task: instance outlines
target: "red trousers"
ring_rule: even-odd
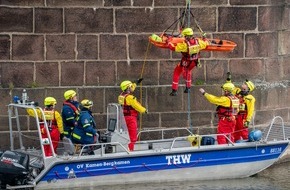
[[[128,146],[129,150],[132,151],[134,150],[134,144],[136,143],[137,139],[137,117],[135,116],[125,116],[125,119],[127,126],[129,134],[130,142]]]
[[[172,87],[173,90],[177,90],[178,88],[179,79],[181,74],[182,74],[184,79],[185,79],[186,83],[186,87],[190,88],[191,86],[191,73],[193,68],[196,67],[196,60],[192,60],[194,61],[185,61],[178,63],[174,70],[173,76]]]
[[[239,140],[247,140],[248,138],[248,128],[246,127],[244,127],[244,123],[246,120],[247,115],[245,114],[240,114],[238,115],[237,115],[236,119],[236,123],[234,133],[234,140],[235,142]]]
[[[60,133],[58,129],[56,128],[52,128],[50,132],[50,134],[51,138],[54,151],[56,153],[57,148],[60,140]],[[52,156],[52,151],[50,147],[50,145],[44,145],[45,156]],[[43,133],[42,136],[42,138],[48,138],[47,134],[45,133]]]
[[[220,118],[218,123],[217,132],[219,134],[225,134],[225,136],[221,135],[218,135],[217,138],[218,144],[227,144],[228,142],[228,140],[224,137],[227,136],[233,143],[234,141],[233,132],[234,132],[236,121],[235,119]]]

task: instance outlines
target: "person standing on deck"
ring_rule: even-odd
[[[236,118],[236,124],[235,128],[234,137],[235,142],[239,140],[248,140],[248,134],[249,136],[248,129],[249,125],[251,120],[252,120],[255,110],[255,100],[254,95],[248,94],[254,90],[255,86],[252,81],[246,80],[241,86],[241,88],[237,88],[236,91],[237,92],[236,97],[239,99],[240,103],[239,110],[238,114]]]
[[[77,124],[77,119],[79,115],[79,103],[77,97],[77,93],[73,90],[67,90],[64,94],[65,101],[63,102],[62,115],[64,127],[64,134],[67,138],[71,138],[71,133],[74,128]]]
[[[56,99],[53,97],[46,97],[44,101],[45,106],[43,110],[45,119],[47,123],[47,125],[51,138],[54,151],[56,153],[58,145],[60,140],[62,140],[64,136],[63,132],[63,123],[62,118],[59,112],[55,110],[55,106],[57,103]],[[43,139],[48,137],[47,132],[45,128],[43,123],[41,123],[40,126],[41,134]],[[52,156],[52,151],[50,147],[50,145],[44,145],[44,148],[45,156]],[[37,115],[41,122],[44,121],[40,110],[38,108],[37,111]],[[31,116],[35,117],[35,113],[34,113],[33,109],[27,109],[27,113]]]
[[[235,128],[236,122],[236,118],[235,118],[238,112],[239,106],[239,99],[235,96],[232,93],[235,88],[235,87],[231,82],[227,82],[221,86],[224,92],[223,96],[218,97],[208,93],[206,93],[204,89],[200,88],[199,90],[210,103],[217,105],[217,110],[216,108],[218,118],[219,118],[217,129],[217,135],[218,133],[217,140],[218,144],[225,144],[229,142],[225,136],[227,136],[233,143],[234,141],[233,133]]]
[[[147,109],[140,104],[137,100],[137,99],[133,94],[134,91],[136,87],[136,85],[140,83],[144,79],[138,79],[137,84],[136,83],[132,83],[132,82],[127,80],[123,81],[120,85],[122,92],[118,97],[118,103],[122,106],[125,119],[129,134],[130,140],[130,142],[128,146],[129,150],[132,151],[134,150],[134,144],[136,143],[137,139],[137,132],[138,128],[137,123],[138,113],[147,113]]]

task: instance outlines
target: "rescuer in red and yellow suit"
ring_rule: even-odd
[[[191,82],[191,73],[193,68],[200,65],[199,60],[200,55],[200,51],[206,48],[208,44],[207,40],[204,38],[205,39],[195,38],[193,36],[193,32],[192,28],[186,28],[182,31],[182,35],[185,39],[184,41],[176,44],[170,43],[168,44],[168,48],[173,51],[182,53],[182,56],[181,60],[176,66],[174,70],[173,76],[172,87],[172,92],[169,94],[172,96],[176,96],[177,94],[178,85],[180,76],[182,74],[186,82],[186,88],[183,93],[188,93],[190,92]]]
[[[48,133],[49,131],[51,139],[55,154],[60,140],[61,138],[62,140],[64,136],[63,131],[63,123],[62,118],[59,112],[54,109],[57,102],[55,98],[51,97],[46,97],[44,101],[45,108],[43,110],[48,129],[48,131],[46,131],[44,124],[45,123],[41,123],[40,126],[42,137],[43,139],[48,138],[47,132]],[[49,144],[48,145],[44,145],[44,148],[45,156],[52,156],[52,151]],[[40,110],[38,108],[37,110],[37,114],[41,122],[43,121],[43,117]],[[31,109],[27,109],[28,114],[31,116],[35,116],[35,112]]]
[[[240,101],[239,111],[237,116],[236,119],[236,124],[235,128],[234,137],[235,142],[239,140],[248,140],[248,128],[255,111],[255,99],[253,95],[252,95],[248,93],[254,91],[255,85],[250,81],[246,80],[241,86],[241,88],[236,88],[236,93],[237,91],[236,97],[238,97]]]
[[[146,108],[141,105],[137,100],[133,93],[136,87],[136,83],[132,83],[131,81],[125,80],[127,81],[123,81],[120,85],[122,92],[119,96],[118,99],[119,104],[121,104],[123,109],[123,112],[127,126],[129,134],[130,140],[130,142],[128,146],[129,150],[132,151],[134,150],[134,144],[136,143],[137,139],[137,132],[138,128],[137,125],[137,121],[138,113],[147,113],[147,112]],[[141,82],[142,80],[143,79],[139,79],[137,83],[137,84]]]
[[[228,82],[224,84],[223,84],[222,88],[224,92],[224,95],[220,97],[217,97],[208,93],[206,93],[204,89],[200,88],[199,90],[205,97],[210,103],[218,105],[217,106],[217,114],[219,119],[218,124],[217,130],[217,134],[219,134],[217,137],[218,144],[225,144],[229,142],[225,136],[227,136],[233,143],[234,141],[233,133],[235,128],[236,123],[236,119],[235,118],[238,112],[239,106],[239,99],[235,96],[232,93],[235,88],[235,87],[232,83]]]

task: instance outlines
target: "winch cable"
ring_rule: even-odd
[[[191,99],[190,90],[187,94],[187,107],[188,123],[190,132],[193,133],[193,127],[191,118],[190,113],[191,115],[191,108],[190,110],[191,103]],[[186,8],[187,6],[186,10],[187,10],[186,14],[183,15],[187,15],[187,27],[190,27],[190,4],[191,0],[186,0]],[[186,70],[186,72],[189,72],[191,71]],[[187,77],[188,73],[186,75]]]
[[[191,0],[187,0],[187,14],[188,18],[187,22],[188,22],[187,26],[190,27],[190,17],[189,13],[191,12],[190,9],[191,4],[190,6]]]
[[[203,37],[205,37],[206,33],[202,30],[198,22],[192,12],[190,10],[190,13],[194,20],[195,24],[202,36]]]
[[[147,59],[148,53],[151,47],[151,43],[149,41],[147,47],[145,54],[144,60],[141,71],[140,76],[140,78],[143,78],[143,75]],[[142,81],[139,86],[140,88],[140,104],[143,105],[142,103],[143,101]],[[140,116],[139,119],[139,133],[142,129],[142,114],[138,115]],[[140,142],[140,136],[142,135],[139,135],[138,139]]]
[[[169,29],[173,27],[173,25],[175,25],[175,29],[177,29],[178,23],[179,20],[182,26],[182,23],[184,22],[180,21],[184,18],[185,10],[180,17],[176,20],[167,28],[162,32],[165,33],[169,30]],[[171,34],[173,35],[174,30],[173,29]]]
[[[196,26],[200,33],[202,37],[205,37],[206,34],[201,28],[195,17],[190,9],[191,5],[191,0],[186,0],[186,8],[182,15],[183,17],[183,21],[181,23],[182,28],[186,27],[185,26],[185,19],[187,16],[187,27],[190,27],[191,22],[190,21],[190,17],[192,17]],[[192,132],[193,132],[192,119],[191,121],[190,112],[191,112],[190,108],[191,102],[190,93],[188,93],[188,100],[187,104],[188,106],[187,110],[188,114],[189,130]]]

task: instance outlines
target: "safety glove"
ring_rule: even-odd
[[[136,84],[140,84],[143,80],[143,78],[140,78],[135,81]]]
[[[227,77],[226,82],[231,82],[231,73],[229,72],[227,72]]]
[[[244,127],[248,128],[250,123],[249,121],[245,121],[244,123]]]
[[[63,140],[64,136],[64,134],[62,132],[60,135],[60,140]]]

